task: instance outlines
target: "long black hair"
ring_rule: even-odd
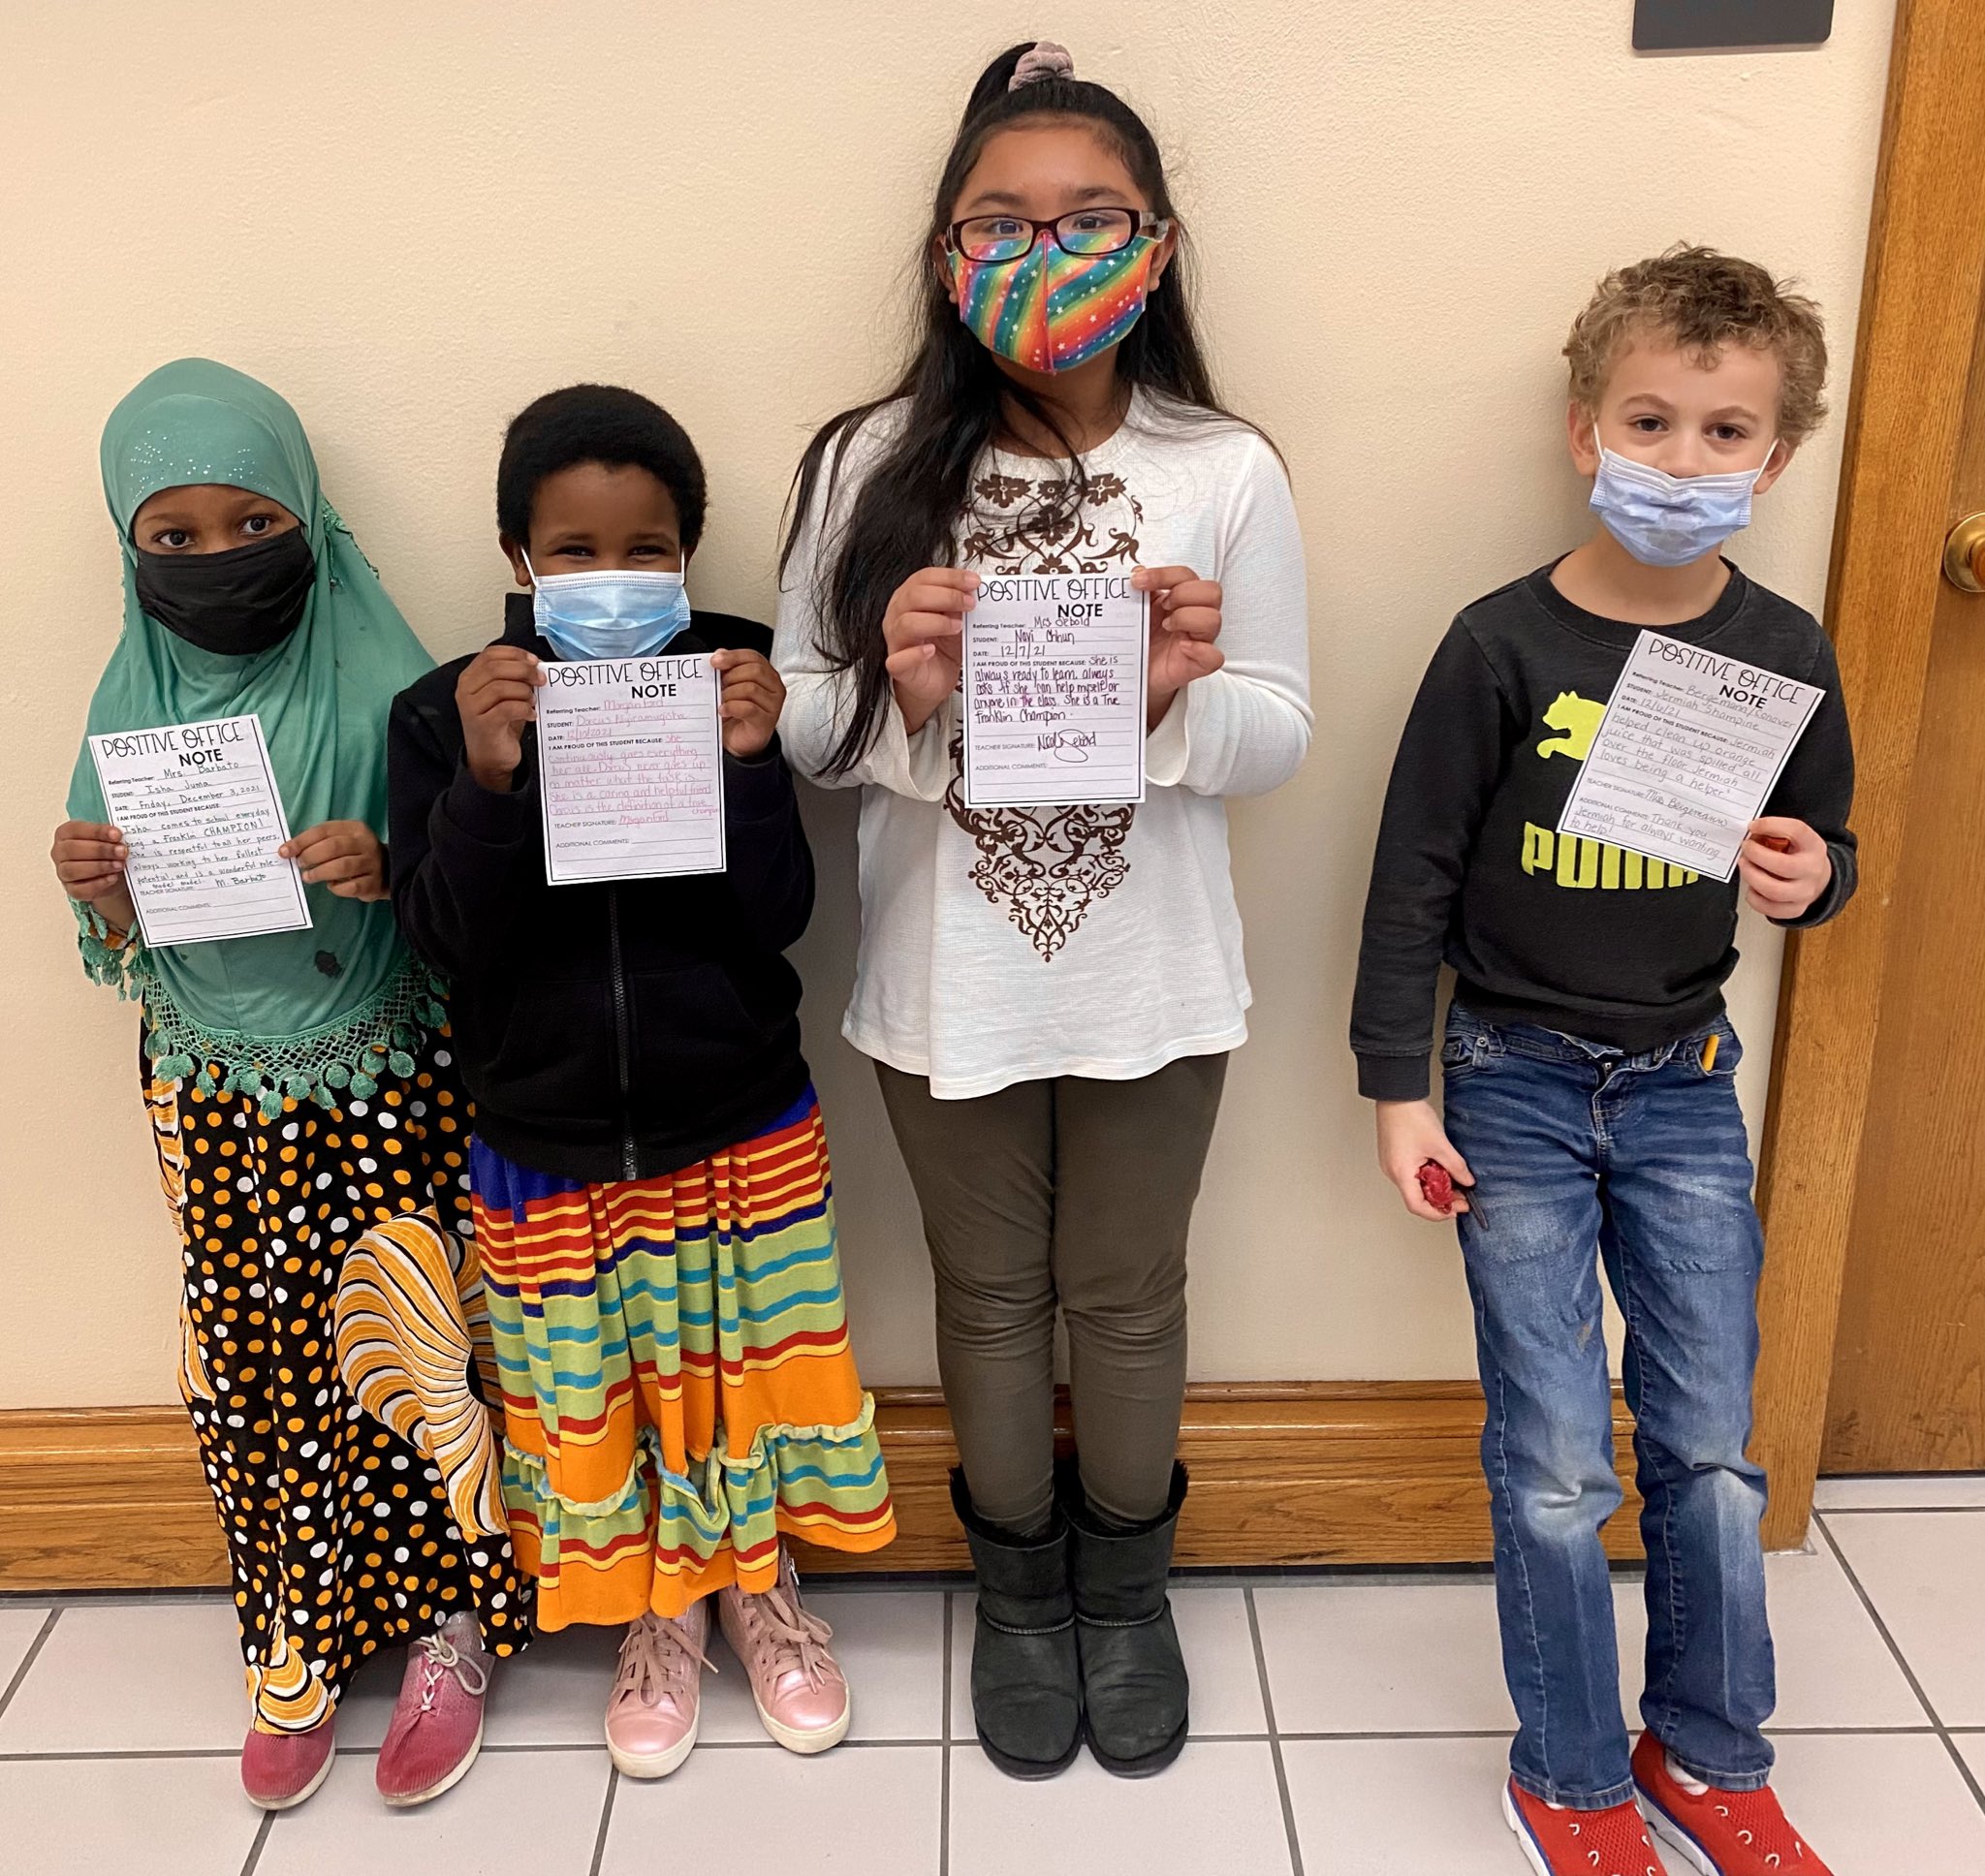
[[[883,396],[839,413],[815,435],[799,468],[779,573],[790,564],[824,472],[823,520],[832,511],[840,446],[884,406],[902,402],[906,415],[869,470],[831,543],[824,532],[813,580],[823,647],[835,669],[855,673],[855,704],[830,752],[825,772],[843,775],[861,759],[877,734],[890,690],[882,620],[897,586],[920,569],[951,560],[956,523],[966,506],[973,466],[1015,407],[1055,439],[1072,467],[1073,499],[1086,486],[1079,452],[1052,405],[999,369],[991,354],[961,322],[931,261],[961,191],[992,135],[1022,120],[1057,116],[1083,119],[1119,154],[1157,217],[1175,215],[1158,147],[1144,120],[1111,89],[1059,74],[1010,89],[1019,61],[1035,44],[1026,41],[996,57],[976,82],[937,184],[920,250],[916,352],[898,380]],[[1182,409],[1232,418],[1217,399],[1192,319],[1185,249],[1182,237],[1164,283],[1116,350],[1119,383],[1157,393]]]

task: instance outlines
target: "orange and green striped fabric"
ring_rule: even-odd
[[[775,1583],[780,1534],[853,1552],[879,1549],[896,1534],[886,1474],[847,1338],[825,1133],[812,1091],[761,1136],[670,1175],[591,1186],[528,1171],[475,1141],[471,1156],[476,1226],[505,1414],[504,1496],[519,1559],[539,1578],[538,1626],[622,1623],[646,1610],[671,1617],[733,1579],[755,1591]]]

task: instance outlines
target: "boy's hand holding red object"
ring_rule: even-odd
[[[1448,1221],[1470,1208],[1465,1188],[1472,1188],[1475,1180],[1465,1161],[1448,1140],[1437,1114],[1428,1100],[1376,1102],[1378,1154],[1381,1167],[1413,1215],[1432,1221]]]

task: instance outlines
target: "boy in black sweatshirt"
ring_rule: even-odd
[[[690,439],[664,411],[632,391],[583,385],[537,399],[510,426],[497,478],[499,534],[517,579],[499,641],[423,678],[396,700],[389,730],[392,898],[408,939],[451,983],[451,1036],[478,1111],[468,1172],[505,1406],[504,1495],[519,1557],[539,1578],[539,1625],[629,1624],[605,1721],[611,1755],[627,1776],[664,1776],[694,1746],[711,1595],[768,1731],[794,1751],[821,1751],[846,1733],[849,1694],[823,1623],[803,1607],[782,1533],[856,1551],[886,1545],[895,1528],[879,1453],[847,1341],[825,1138],[799,1040],[800,981],[782,954],[803,932],[813,901],[813,866],[775,731],[783,695],[763,625],[688,607],[682,577],[704,529],[706,478]],[[548,886],[533,721],[549,660],[650,656],[707,653],[720,674],[727,870],[706,875]]]
[[[1748,263],[1686,247],[1611,274],[1572,328],[1569,445],[1601,524],[1579,549],[1464,610],[1435,652],[1401,741],[1376,847],[1351,1024],[1362,1092],[1376,1102],[1380,1163],[1415,1216],[1456,1219],[1475,1310],[1505,1673],[1520,1721],[1503,1809],[1533,1867],[1547,1875],[1656,1866],[1640,1813],[1716,1876],[1824,1868],[1787,1825],[1768,1786],[1774,1676],[1758,1530],[1766,1481],[1747,1457],[1762,1248],[1745,1130],[1731,1079],[1741,1051],[1723,1011],[1740,893],[1778,924],[1808,927],[1837,915],[1855,890],[1851,748],[1833,650],[1812,616],[1749,580],[1718,551],[1823,416],[1824,342],[1818,310]],[[1725,883],[1556,829],[1623,664],[1643,628],[1826,691]],[[1650,1618],[1642,1737],[1630,1753],[1619,1704],[1613,1606],[1599,1530],[1618,1506],[1598,1264],[1626,1320],[1625,1389],[1635,1413]],[[1445,960],[1459,979],[1442,1047],[1445,1127],[1427,1098],[1437,972]]]

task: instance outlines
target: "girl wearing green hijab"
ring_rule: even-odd
[[[52,857],[78,917],[85,968],[143,1006],[142,1079],[168,1200],[184,1245],[181,1381],[230,1548],[254,1718],[241,1762],[249,1796],[268,1809],[300,1802],[330,1770],[334,1707],[355,1666],[380,1645],[413,1641],[403,1694],[377,1772],[389,1802],[416,1803],[456,1782],[474,1756],[490,1660],[522,1642],[528,1593],[512,1561],[466,1327],[482,1295],[472,1243],[466,1156],[472,1115],[452,1063],[436,985],[400,941],[385,893],[385,723],[394,695],[432,666],[328,500],[298,416],[276,392],[225,365],[186,359],[154,371],[113,410],[101,442],[102,477],[124,560],[124,627],[87,711],[90,735],[253,713],[261,719],[305,884],[310,929],[156,948],[143,944],[87,744],[79,758]]]

